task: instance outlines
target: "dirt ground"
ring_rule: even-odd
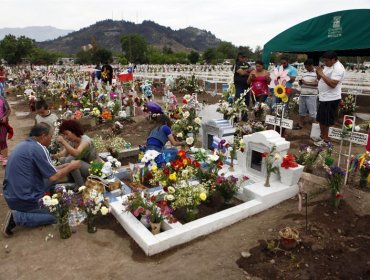
[[[297,210],[297,198],[290,199],[272,208],[219,231],[152,257],[147,257],[112,216],[102,217],[98,222],[98,231],[94,234],[87,233],[86,225],[80,225],[70,239],[60,240],[56,227],[50,226],[31,229],[16,227],[13,238],[0,237],[0,279],[370,279],[366,272],[370,267],[367,263],[370,259],[369,247],[370,239],[370,192],[365,192],[357,188],[354,182],[344,189],[345,203],[336,211],[329,207],[329,197],[325,194],[309,201],[308,214],[309,231],[305,232],[305,214]],[[295,259],[293,263],[286,254],[269,255],[259,242],[273,240],[278,237],[278,231],[287,226],[300,229],[303,249],[294,252]],[[8,142],[11,151],[26,136],[34,122],[32,116],[21,120],[16,118],[13,109],[11,122],[15,129],[14,139]],[[144,131],[149,125],[144,118],[139,118],[122,135],[132,134],[132,144],[142,140],[144,133],[139,136],[140,126]],[[293,148],[297,148],[299,143],[308,141],[308,128],[297,133],[289,132]],[[0,198],[0,222],[4,219],[8,208],[3,198]],[[251,258],[241,258],[241,251],[252,253]],[[318,187],[308,183],[306,190]],[[22,106],[17,105],[12,107],[21,110]],[[0,176],[3,180],[4,171],[1,169]],[[54,238],[47,238],[50,233]],[[364,148],[356,147],[359,151]],[[322,272],[317,275],[316,270]]]

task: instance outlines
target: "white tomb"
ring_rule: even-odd
[[[206,149],[212,149],[213,137],[216,136],[221,139],[224,139],[232,143],[235,131],[236,131],[234,127],[232,126],[228,120],[218,119],[219,120],[212,119],[203,124],[202,125],[202,147]]]
[[[166,221],[162,221],[162,232],[156,235],[154,235],[138,220],[129,212],[125,212],[125,207],[123,203],[127,195],[119,196],[110,195],[110,204],[113,214],[121,225],[143,250],[146,255],[150,256],[164,251],[176,246],[190,241],[198,237],[203,236],[231,225],[247,217],[260,212],[296,195],[298,192],[297,180],[284,183],[276,176],[270,179],[271,187],[264,187],[265,177],[266,171],[260,154],[264,152],[269,152],[273,146],[277,146],[277,150],[282,156],[287,153],[290,143],[283,138],[276,131],[265,131],[255,133],[251,135],[244,136],[244,140],[246,144],[246,151],[242,154],[238,154],[238,160],[239,164],[235,164],[233,173],[229,171],[229,166],[226,165],[220,172],[225,174],[225,176],[233,175],[239,177],[245,175],[250,178],[240,189],[236,197],[244,203],[185,224],[178,222],[171,224]],[[288,176],[299,180],[303,167],[300,166],[288,171]]]

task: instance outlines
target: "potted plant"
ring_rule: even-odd
[[[283,158],[282,162],[280,166],[280,172],[281,182],[286,185],[291,186],[297,184],[302,174],[304,167],[303,165],[299,165],[295,160],[295,158],[292,154],[288,154],[283,157]]]
[[[159,193],[161,194],[153,195],[147,195],[146,198],[146,205],[145,216],[147,220],[148,224],[149,222],[151,227],[151,233],[156,234],[160,233],[161,225],[162,221],[166,218],[170,217],[172,212],[172,208],[168,206],[168,204],[166,200],[165,199],[165,193]]]
[[[285,227],[279,231],[280,241],[280,243],[284,249],[289,250],[295,248],[300,240],[299,239],[299,234],[298,230],[293,228],[287,227]]]

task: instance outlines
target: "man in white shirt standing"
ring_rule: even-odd
[[[330,141],[328,134],[330,126],[334,125],[338,110],[338,108],[341,98],[342,83],[345,73],[345,68],[338,60],[337,54],[331,50],[323,54],[322,58],[325,65],[324,69],[317,67],[316,72],[319,82],[318,81],[319,101],[319,106],[317,114],[317,121],[319,122],[321,134],[319,139],[315,143],[316,146],[326,146]]]

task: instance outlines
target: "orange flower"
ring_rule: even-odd
[[[102,118],[106,120],[111,120],[112,119],[112,115],[110,111],[104,111],[101,115]]]

